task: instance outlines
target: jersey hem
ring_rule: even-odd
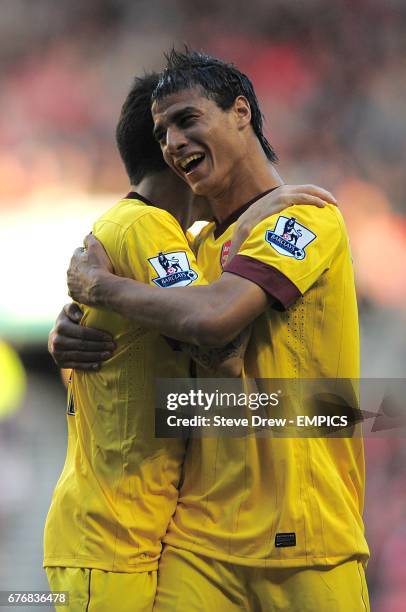
[[[158,561],[139,563],[133,565],[123,564],[111,564],[100,561],[95,561],[94,558],[88,557],[44,557],[43,567],[71,567],[95,569],[112,572],[123,573],[136,573],[154,571],[158,569]]]
[[[192,543],[180,543],[165,537],[164,543],[169,546],[196,553],[202,556],[217,560],[248,567],[275,568],[288,568],[313,567],[317,566],[321,567],[336,566],[350,559],[359,559],[365,566],[369,558],[369,553],[363,552],[354,553],[354,552],[343,555],[333,556],[317,556],[309,555],[302,557],[291,558],[287,559],[279,558],[262,558],[242,557],[221,552],[221,551],[206,548]]]

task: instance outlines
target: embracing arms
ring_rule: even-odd
[[[92,235],[86,238],[86,248],[77,249],[71,261],[68,277],[69,293],[79,302],[113,311],[135,322],[143,327],[154,330],[181,341],[197,345],[220,346],[230,341],[247,325],[263,312],[267,304],[267,294],[261,287],[246,278],[226,273],[217,281],[208,286],[181,288],[172,288],[165,292],[130,279],[115,276],[111,273],[110,262],[104,250]],[[324,190],[311,185],[301,186],[288,186],[284,185],[266,195],[243,214],[237,223],[234,238],[233,253],[249,234],[253,226],[263,219],[282,210],[293,203],[301,203],[324,207],[326,201],[335,203],[333,196]]]
[[[145,325],[186,341],[182,347],[197,361],[208,367],[217,367],[224,357],[242,356],[250,333],[243,332],[242,337],[230,341],[230,345],[220,349],[206,348],[202,350],[188,343],[192,337],[204,346],[209,344],[217,347],[227,339],[231,338],[264,309],[267,302],[266,293],[252,282],[231,274],[224,274],[220,284],[215,282],[214,288],[199,287],[166,291],[161,298],[165,304],[157,303],[158,289],[146,287],[148,295],[137,294],[135,298],[137,311],[143,307],[149,310],[142,314],[134,312],[133,291],[140,289],[139,283],[108,274],[110,263],[101,246],[91,237],[91,251],[76,250],[77,260],[73,257],[70,273],[71,292],[82,302],[92,304],[92,299],[99,300],[104,307],[115,309]],[[61,367],[70,367],[91,370],[99,369],[101,360],[108,359],[114,349],[112,339],[107,333],[78,325],[82,313],[75,304],[65,306],[49,336],[49,349],[56,363]],[[229,259],[234,255],[253,227],[263,219],[282,210],[292,204],[309,204],[323,208],[326,202],[337,203],[329,192],[312,185],[293,186],[283,185],[254,204],[241,216],[236,225]],[[184,304],[184,298],[192,291],[189,303]],[[124,291],[125,301],[121,295],[120,290]],[[103,295],[105,282],[107,294]]]
[[[265,292],[251,281],[226,273],[216,282],[206,286],[183,288],[172,288],[166,291],[129,279],[116,276],[108,271],[105,252],[99,242],[91,235],[86,238],[87,250],[77,250],[71,262],[71,266],[68,272],[68,282],[70,293],[76,300],[89,305],[111,310],[135,322],[142,327],[153,330],[175,339],[197,345],[222,346],[231,340],[263,311],[268,303]]]

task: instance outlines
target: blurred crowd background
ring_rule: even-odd
[[[186,44],[235,63],[253,80],[266,120],[266,132],[279,157],[279,171],[287,182],[311,182],[327,187],[337,196],[350,232],[360,307],[364,376],[385,378],[404,377],[406,357],[406,112],[406,4],[401,0],[235,0],[231,3],[211,0],[96,0],[55,2],[51,0],[3,0],[0,23],[0,253],[1,261],[0,354],[0,589],[46,587],[41,568],[42,527],[53,487],[63,463],[65,450],[64,390],[57,371],[46,354],[46,335],[66,297],[65,272],[70,254],[90,228],[93,220],[127,191],[127,181],[114,143],[114,131],[120,108],[134,76],[163,65],[163,51]],[[396,612],[406,609],[406,459],[404,434],[366,440],[368,480],[365,520],[372,553],[367,575],[375,611]]]

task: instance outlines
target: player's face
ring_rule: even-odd
[[[235,103],[231,109],[224,111],[218,107],[216,103],[204,95],[200,87],[194,87],[170,95],[153,103],[152,112],[154,123],[154,134],[160,144],[166,162],[191,188],[195,194],[211,197],[219,194],[226,189],[238,174],[238,164],[244,157],[244,148],[242,138],[242,127],[249,123],[250,115],[247,119],[238,107],[241,101]]]

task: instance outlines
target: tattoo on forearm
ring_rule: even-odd
[[[227,345],[223,347],[212,347],[198,346],[186,343],[180,343],[182,350],[192,357],[193,360],[203,367],[214,371],[227,361],[233,358],[242,358],[249,340],[251,328],[247,327]]]

